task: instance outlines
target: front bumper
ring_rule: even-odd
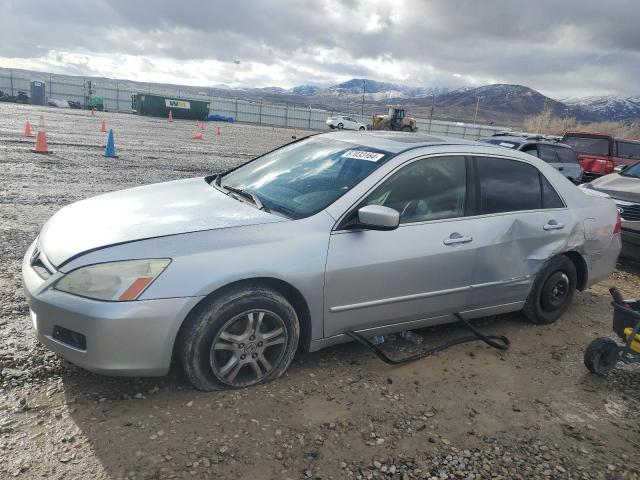
[[[34,329],[40,342],[74,364],[96,373],[112,375],[139,376],[165,375],[170,367],[174,342],[180,325],[189,312],[202,297],[174,298],[125,302],[104,302],[80,297],[55,290],[50,286],[62,275],[56,274],[44,281],[29,264],[33,245],[27,252],[22,264],[23,287],[30,309]],[[58,326],[84,336],[87,348],[82,349],[54,336],[54,330]]]

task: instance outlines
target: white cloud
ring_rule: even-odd
[[[291,86],[310,83],[330,84],[358,76],[419,86],[461,86],[496,82],[525,84],[554,97],[603,93],[640,93],[635,80],[640,72],[640,11],[635,0],[580,0],[517,2],[511,0],[403,1],[370,0],[262,1],[156,0],[151,8],[147,2],[124,0],[105,2],[94,0],[33,0],[29,2],[6,0],[0,22],[3,40],[0,44],[0,66],[66,73],[123,77],[141,81],[179,83],[207,86],[223,83],[235,86]]]

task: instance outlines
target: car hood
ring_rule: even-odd
[[[598,178],[591,182],[591,186],[597,190],[609,194],[612,198],[636,203],[640,203],[640,179],[631,177],[627,177],[614,173]]]
[[[39,236],[39,247],[51,263],[57,267],[81,253],[116,244],[162,236],[180,234],[190,232],[285,221],[286,219],[267,213],[228,196],[208,184],[203,177],[150,185],[104,194],[68,205],[60,210],[46,222]]]

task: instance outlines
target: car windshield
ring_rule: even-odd
[[[256,197],[266,210],[281,214],[294,219],[310,216],[327,207],[382,164],[391,159],[395,154],[359,144],[340,141],[322,136],[314,136],[285,146],[256,159],[216,179],[216,184],[222,188],[228,187]]]
[[[579,154],[590,154],[604,156],[609,156],[609,141],[607,138],[571,136],[567,136],[563,138],[562,142],[570,146]]]
[[[639,162],[627,168],[620,173],[622,176],[636,178],[640,178],[640,162]]]
[[[490,138],[492,139],[488,139],[484,140],[484,142],[504,147],[513,149],[517,149],[521,144],[521,143],[509,140],[502,139],[496,138]]]

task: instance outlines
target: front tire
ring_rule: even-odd
[[[277,378],[285,372],[294,357],[299,339],[299,325],[296,313],[292,306],[279,292],[260,285],[251,285],[231,291],[208,300],[191,315],[184,327],[180,342],[180,359],[184,370],[191,383],[199,390],[210,391],[245,387],[260,384]]]
[[[344,127],[345,126],[341,123],[340,122],[337,126],[338,129],[343,129]]]
[[[362,127],[359,127],[359,131],[364,131],[366,130],[364,126],[360,126]]]
[[[534,324],[552,324],[564,313],[571,303],[574,295],[577,283],[577,274],[575,266],[568,257],[561,255],[551,259],[543,268],[536,278],[523,310],[524,315]]]

